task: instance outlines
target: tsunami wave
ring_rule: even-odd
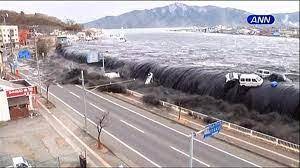
[[[244,104],[247,108],[258,111],[259,113],[264,114],[272,112],[277,112],[286,115],[300,121],[299,87],[283,82],[279,82],[278,87],[272,87],[270,81],[264,79],[264,83],[261,86],[253,88],[242,87],[236,82],[225,83],[225,76],[227,72],[196,67],[184,66],[171,66],[161,65],[155,62],[120,60],[115,58],[105,57],[105,68],[119,72],[122,78],[128,79],[129,78],[135,78],[145,80],[149,72],[153,72],[154,81],[163,86],[192,94],[207,95],[233,103],[239,103]],[[66,58],[81,63],[86,63],[90,50],[80,50],[68,47],[57,50]],[[102,66],[102,61],[91,64],[91,66]]]

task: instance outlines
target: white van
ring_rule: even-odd
[[[261,77],[264,78],[269,77],[271,74],[269,70],[262,69],[258,69],[255,73]]]
[[[240,85],[241,86],[252,87],[256,87],[262,85],[263,81],[263,79],[259,76],[255,74],[241,74],[240,77],[239,81]]]

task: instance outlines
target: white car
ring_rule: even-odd
[[[231,72],[232,73],[227,73],[225,76],[226,79],[225,80],[226,83],[233,80],[239,80],[239,76],[240,74],[239,73]]]
[[[252,87],[256,87],[262,85],[263,81],[263,79],[259,76],[256,74],[241,74],[239,80],[240,86]]]
[[[14,157],[13,159],[12,157],[13,163],[13,167],[16,168],[26,168],[33,167],[28,163],[27,159],[26,161],[23,157]]]
[[[269,77],[271,74],[269,70],[262,69],[258,69],[255,73],[260,76],[260,77],[265,78]]]

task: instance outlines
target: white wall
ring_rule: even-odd
[[[6,92],[4,91],[0,91],[0,121],[6,121],[10,120],[10,115],[9,110],[8,103],[6,95]]]
[[[2,43],[6,44],[10,43],[10,30],[13,30],[13,34],[12,39],[15,43],[18,43],[19,42],[18,27],[18,26],[1,25],[0,25],[0,43]]]

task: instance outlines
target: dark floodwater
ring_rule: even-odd
[[[63,49],[62,53],[66,58],[81,62],[85,62],[85,57],[89,50],[97,50],[103,53],[106,53],[106,57],[112,57],[117,59],[112,59],[106,58],[105,62],[105,66],[110,69],[118,69],[122,75],[131,78],[139,78],[144,80],[149,72],[153,72],[154,78],[163,86],[179,90],[190,93],[202,95],[208,95],[231,102],[244,104],[250,109],[254,109],[262,113],[266,113],[276,111],[282,114],[286,114],[300,121],[299,86],[299,39],[293,39],[273,37],[248,36],[236,35],[211,34],[189,33],[176,33],[159,29],[158,30],[148,29],[140,29],[138,30],[127,30],[126,34],[127,42],[123,43],[113,42],[110,40],[77,43],[72,46]],[[225,75],[227,71],[233,71],[250,73],[259,68],[263,68],[280,73],[292,73],[296,75],[293,79],[293,83],[282,82],[275,88],[271,87],[270,81],[265,80],[262,86],[255,88],[245,88],[241,87],[236,83],[231,86],[225,85]]]
[[[97,49],[102,52],[109,51],[109,56],[116,57],[120,59],[133,60],[147,60],[157,62],[166,65],[176,65],[191,66],[221,70],[252,72],[259,68],[263,68],[282,73],[292,73],[299,74],[299,39],[293,38],[270,37],[238,35],[214,34],[196,33],[174,32],[163,29],[131,29],[123,31],[128,42],[123,43],[113,43],[109,40],[104,40],[101,42],[90,42],[83,47]],[[121,32],[120,30],[106,30],[107,34],[112,33]],[[82,47],[84,45],[78,44]]]

